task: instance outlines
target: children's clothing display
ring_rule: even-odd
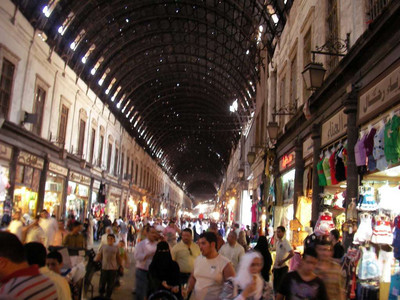
[[[391,278],[391,267],[393,262],[393,258],[394,256],[392,251],[385,251],[381,249],[380,248],[379,254],[378,261],[381,272],[380,279],[381,282],[390,282]]]
[[[367,135],[364,135],[359,139],[354,148],[354,152],[355,156],[356,166],[365,166],[366,164],[366,151],[364,143],[367,137]]]
[[[399,150],[399,140],[400,136],[399,134],[400,122],[400,118],[396,115],[395,115],[386,123],[384,131],[385,135],[384,138],[384,146],[385,146],[384,150],[385,156],[388,162],[391,163],[397,163],[398,161],[400,148]]]
[[[379,264],[373,247],[369,247],[369,249],[365,247],[360,247],[361,251],[361,256],[360,260],[358,264],[358,270],[357,274],[359,279],[364,280],[378,279],[379,278],[381,273],[380,272]]]
[[[383,127],[375,134],[374,139],[374,141],[373,156],[376,161],[376,168],[381,171],[387,169],[388,165],[385,155],[384,148],[384,135],[385,127]]]
[[[377,216],[376,218],[376,222],[375,227],[374,227],[372,236],[371,241],[372,242],[376,244],[384,244],[391,245],[393,241],[393,237],[392,230],[390,222],[386,216],[380,216],[382,217]]]
[[[332,153],[329,159],[329,164],[331,177],[331,181],[332,185],[334,185],[338,184],[338,182],[336,178],[336,168],[335,170],[336,161],[335,163],[336,157],[336,151],[332,151]]]
[[[395,218],[394,225],[395,226],[394,235],[393,244],[392,244],[394,248],[394,256],[395,258],[400,260],[400,215],[399,215]]]
[[[324,158],[322,164],[323,170],[326,180],[327,186],[332,185],[331,174],[330,170],[329,157],[329,153],[328,156]]]
[[[357,209],[363,211],[375,211],[379,208],[375,200],[374,188],[369,186],[363,186],[361,187],[360,188],[360,192],[359,201],[357,205]]]
[[[327,183],[323,168],[323,159],[321,159],[318,163],[317,165],[318,177],[319,186],[326,186],[327,184]]]
[[[332,213],[331,213],[327,211],[320,213],[320,214],[316,224],[314,232],[317,236],[328,236],[331,230],[335,228],[333,221]]]
[[[368,213],[364,213],[360,215],[360,223],[357,232],[355,233],[353,242],[354,244],[358,244],[370,241],[372,237],[372,216]]]
[[[342,146],[336,151],[335,158],[335,175],[337,182],[340,182],[346,180],[346,175],[345,166],[343,158],[343,153],[344,147]]]

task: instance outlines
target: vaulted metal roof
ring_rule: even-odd
[[[12,0],[33,26],[45,32],[49,44],[109,107],[126,129],[167,172],[191,194],[214,194],[229,161],[231,150],[237,143],[244,125],[248,122],[255,107],[255,87],[259,77],[262,50],[266,49],[269,56],[273,54],[277,37],[283,29],[292,0],[118,0]],[[229,107],[237,98],[238,108],[236,112],[230,112]]]

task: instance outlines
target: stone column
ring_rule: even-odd
[[[317,165],[320,159],[319,157],[321,148],[321,124],[317,123],[318,124],[313,124],[312,129],[313,151],[313,175],[312,190],[313,188],[312,195],[312,225],[314,227],[319,215],[320,201],[319,194],[323,192],[323,187],[319,186],[318,175]]]
[[[303,182],[304,166],[302,141],[298,138],[295,143],[295,169],[294,190],[294,197],[293,201],[294,207],[294,213],[293,220],[295,217],[298,204],[298,198],[303,195]]]
[[[350,203],[352,198],[356,198],[358,193],[358,176],[357,167],[355,161],[354,147],[357,142],[358,138],[358,129],[356,124],[357,116],[357,109],[358,87],[352,86],[347,88],[347,94],[343,101],[344,108],[344,113],[347,114],[347,151],[348,155],[347,162],[347,174],[346,203],[346,207]]]
[[[38,194],[37,213],[39,213],[43,210],[44,206],[45,188],[49,166],[49,162],[48,155],[46,155],[44,159],[44,165],[41,174],[40,178]]]

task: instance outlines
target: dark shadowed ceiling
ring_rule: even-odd
[[[207,198],[215,194],[229,162],[231,150],[238,142],[243,127],[248,123],[255,108],[255,88],[259,74],[258,69],[261,59],[260,51],[266,49],[269,56],[273,53],[277,37],[283,29],[292,0],[157,0],[61,0],[57,1],[29,0],[12,0],[32,25],[46,34],[48,43],[109,107],[126,129],[177,183],[193,196]],[[238,112],[231,113],[229,108],[237,98]]]

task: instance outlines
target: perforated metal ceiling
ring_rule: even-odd
[[[263,1],[259,0],[135,0],[66,0],[52,1],[30,0],[13,0],[32,25],[46,33],[48,43],[66,62],[102,99],[125,127],[147,151],[179,183],[190,193],[196,196],[214,194],[229,161],[230,152],[240,137],[242,126],[247,123],[254,109],[255,93],[261,50],[266,48],[269,55],[273,54],[276,38],[283,29],[292,0]],[[233,113],[228,110],[234,99],[238,99],[238,111]]]

